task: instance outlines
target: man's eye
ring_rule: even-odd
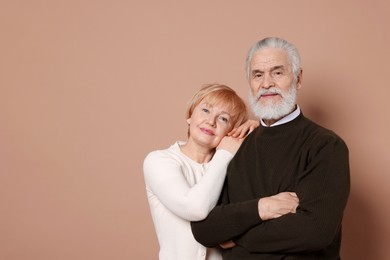
[[[210,111],[208,109],[204,108],[203,107],[202,111],[208,113]]]

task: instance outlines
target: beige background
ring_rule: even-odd
[[[264,36],[281,36],[296,44],[301,52],[304,70],[303,87],[299,94],[300,105],[306,115],[340,134],[350,146],[352,189],[344,220],[342,254],[344,259],[389,259],[390,224],[389,183],[390,125],[389,114],[390,6],[388,0],[324,0],[264,1],[260,0],[134,1],[116,0],[26,1],[0,0],[0,259],[11,260],[157,259],[158,248],[147,203],[142,172],[142,161],[148,151],[167,147],[175,141],[187,137],[184,113],[186,101],[204,83],[220,82],[233,86],[246,100],[248,88],[244,75],[244,58],[251,44]]]

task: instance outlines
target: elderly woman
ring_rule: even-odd
[[[155,151],[148,154],[144,161],[144,174],[149,205],[160,247],[159,260],[194,260],[198,259],[221,260],[220,248],[206,248],[195,240],[191,231],[190,222],[203,220],[217,203],[225,178],[227,166],[240,146],[243,139],[247,134],[259,125],[258,121],[248,120],[247,110],[244,102],[232,89],[225,85],[211,84],[203,87],[193,96],[188,105],[186,114],[188,126],[188,141],[178,141],[167,149]]]

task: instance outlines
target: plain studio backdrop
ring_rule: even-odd
[[[336,132],[346,140],[350,150],[352,188],[344,219],[342,249],[342,259],[385,260],[390,258],[390,206],[389,202],[390,110],[389,64],[390,58],[390,6],[388,0],[317,0],[271,1],[255,0],[141,1],[107,0],[96,1],[88,0],[54,1],[0,0],[0,260],[102,260],[157,259],[158,247],[147,202],[142,169],[143,159],[149,151],[167,147],[177,140],[185,140],[187,131],[184,113],[187,100],[202,84],[218,82],[232,86],[246,101],[249,89],[244,72],[244,60],[250,45],[265,36],[279,36],[293,42],[301,52],[303,71],[303,88],[298,92],[299,102],[305,115]]]

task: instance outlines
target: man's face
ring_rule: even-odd
[[[250,65],[249,81],[251,89],[250,102],[255,114],[261,118],[266,119],[272,119],[276,120],[292,112],[295,106],[297,85],[295,82],[291,66],[289,62],[287,54],[284,50],[277,48],[267,48],[256,52],[253,56]]]

